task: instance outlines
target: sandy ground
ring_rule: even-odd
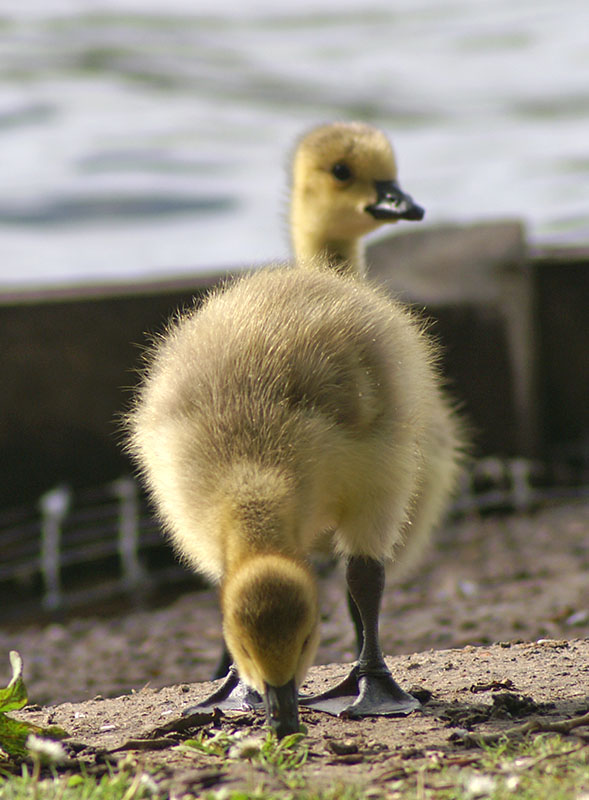
[[[404,718],[375,717],[358,720],[345,720],[312,710],[301,708],[301,720],[308,730],[304,741],[309,751],[306,763],[294,775],[315,789],[351,785],[369,787],[374,797],[390,796],[399,781],[425,780],[435,788],[439,782],[438,766],[449,766],[452,780],[460,781],[459,770],[477,765],[482,752],[465,737],[502,732],[533,719],[541,725],[583,715],[589,711],[589,640],[544,640],[538,643],[503,645],[432,651],[387,659],[398,681],[418,694],[425,690],[433,696],[421,709]],[[264,738],[262,712],[205,714],[192,718],[191,729],[178,730],[186,721],[181,712],[205,697],[212,685],[200,683],[159,689],[145,688],[136,693],[105,700],[100,696],[80,704],[65,703],[48,709],[33,705],[16,716],[38,724],[58,724],[72,735],[66,746],[77,767],[82,760],[90,771],[105,772],[107,764],[121,762],[134,771],[148,767],[157,786],[171,797],[201,796],[204,789],[224,787],[233,790],[253,791],[260,787],[278,797],[288,788],[284,774],[263,768],[257,763],[202,753],[183,743],[203,731],[205,737],[225,732],[250,744]],[[340,664],[313,668],[303,690],[317,692],[347,673]],[[589,743],[589,714],[583,727],[574,731]]]
[[[476,767],[481,751],[464,743],[464,734],[496,732],[533,718],[546,722],[562,720],[589,712],[589,503],[544,508],[534,514],[469,519],[444,528],[415,577],[400,584],[389,581],[380,622],[383,644],[392,672],[401,685],[429,702],[408,717],[345,720],[307,709],[300,710],[310,756],[298,774],[316,787],[357,784],[388,794],[398,782],[424,776],[435,785],[438,764],[459,771]],[[59,724],[69,732],[68,753],[100,774],[109,762],[123,761],[134,769],[149,766],[160,788],[172,797],[199,796],[208,788],[285,790],[284,777],[259,766],[197,752],[182,743],[201,728],[211,736],[219,731],[245,736],[263,736],[263,714],[254,712],[205,715],[189,731],[177,729],[182,712],[212,691],[208,680],[220,651],[220,621],[214,591],[181,595],[168,607],[130,613],[114,618],[81,618],[42,627],[0,631],[0,649],[6,656],[0,665],[0,683],[9,680],[8,650],[15,649],[23,655],[31,705],[16,715],[39,724]],[[341,569],[335,568],[320,579],[322,602],[322,641],[316,667],[311,670],[305,691],[321,690],[346,674],[354,655],[354,638],[346,607]],[[581,735],[589,739],[589,728],[584,726]]]
[[[566,639],[589,637],[589,502],[548,507],[531,514],[469,519],[444,527],[415,576],[402,583],[388,581],[381,617],[381,635],[385,654],[397,655],[505,641],[535,641],[541,638]],[[0,686],[10,678],[9,650],[17,649],[23,657],[30,701],[44,704],[85,700],[97,694],[107,697],[136,690],[210,679],[221,648],[219,611],[214,591],[183,594],[165,608],[130,612],[115,618],[76,618],[64,623],[0,631]],[[338,566],[321,578],[322,638],[316,664],[348,663],[355,658],[354,635],[346,608],[343,576]]]

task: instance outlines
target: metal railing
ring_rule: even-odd
[[[118,598],[140,600],[149,592],[173,582],[194,580],[190,572],[175,561],[141,490],[133,477],[123,477],[116,481],[89,489],[75,491],[67,486],[58,486],[41,496],[38,503],[0,512],[0,603],[4,610],[0,621],[28,614],[46,615],[79,609],[87,605]],[[569,468],[520,459],[485,458],[473,463],[464,476],[462,485],[450,510],[452,518],[510,512],[527,512],[553,501],[589,498],[589,480]]]

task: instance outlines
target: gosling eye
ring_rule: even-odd
[[[351,168],[344,162],[338,162],[332,166],[331,172],[335,178],[339,181],[343,182],[347,181],[351,179],[353,174]]]

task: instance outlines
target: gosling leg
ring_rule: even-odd
[[[348,609],[354,627],[356,638],[356,655],[358,658],[363,646],[363,627],[362,622],[358,608],[352,597],[350,590],[348,589],[346,593],[346,597]]]
[[[223,639],[223,648],[213,673],[212,680],[223,678],[227,676],[232,665],[232,658],[226,645]]]
[[[400,688],[393,678],[384,661],[379,641],[378,628],[380,605],[384,588],[385,571],[382,563],[376,559],[361,557],[351,557],[348,563],[346,574],[348,589],[360,617],[362,628],[362,645],[358,661],[349,674],[341,683],[324,693],[300,700],[301,704],[336,715],[353,718],[375,715],[405,715],[420,707],[418,700]]]

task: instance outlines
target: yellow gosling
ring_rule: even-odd
[[[237,667],[205,705],[256,704],[256,691],[264,700],[268,720],[280,736],[298,730],[298,690],[314,657],[318,640],[318,615],[315,582],[306,561],[318,536],[329,530],[335,551],[347,560],[347,586],[362,625],[362,648],[359,660],[344,683],[321,696],[301,701],[318,709],[351,717],[408,713],[420,704],[397,685],[384,663],[378,639],[378,614],[384,583],[384,563],[407,553],[416,555],[440,517],[457,477],[462,443],[460,425],[443,394],[436,366],[437,353],[423,326],[408,309],[358,277],[363,267],[358,243],[351,237],[333,250],[327,238],[317,239],[321,219],[313,229],[315,257],[295,223],[297,186],[313,184],[295,158],[293,231],[302,268],[277,266],[242,277],[228,287],[213,292],[199,309],[179,315],[152,349],[141,388],[128,419],[129,443],[174,546],[188,563],[220,585],[225,638]],[[367,164],[383,163],[383,168],[361,183],[374,186],[353,203],[357,214],[374,218],[374,206],[398,203],[378,195],[378,182],[394,180],[381,135],[363,136],[364,148],[373,140],[378,152]],[[323,217],[332,216],[324,185],[308,198],[322,197]],[[359,144],[354,144],[354,170],[360,175]],[[351,126],[355,143],[366,127]],[[339,196],[338,177],[330,173],[333,191]],[[340,144],[342,126],[333,126]],[[300,148],[310,149],[306,138]]]
[[[362,122],[325,124],[313,130],[301,139],[294,155],[290,219],[292,241],[295,254],[300,263],[311,265],[320,259],[341,270],[349,270],[363,276],[365,267],[360,238],[383,224],[396,222],[401,219],[421,221],[425,212],[399,186],[396,160],[391,146],[386,136],[379,130]]]

